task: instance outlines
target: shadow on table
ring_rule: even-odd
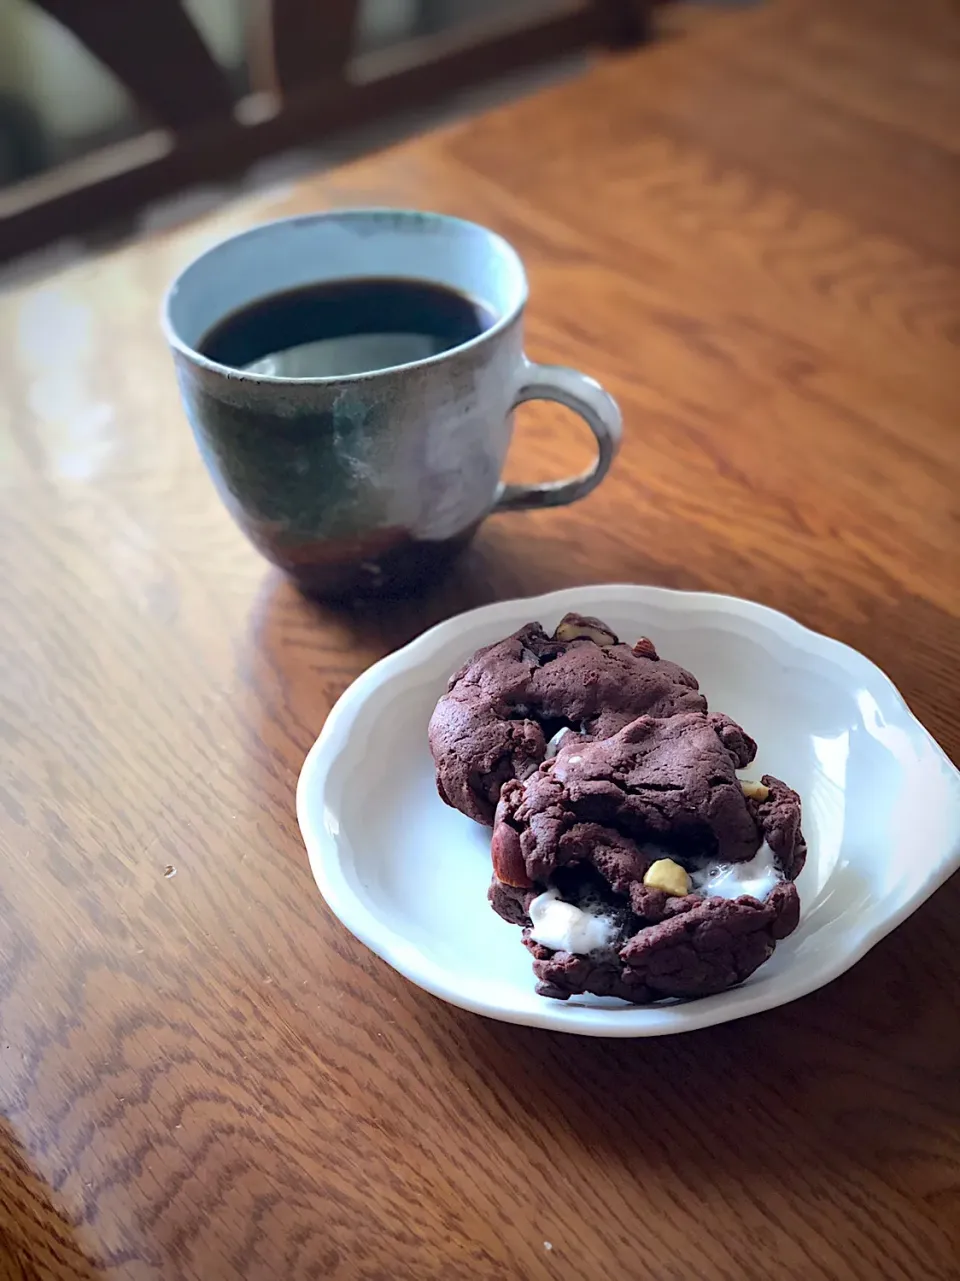
[[[265,715],[257,727],[257,742],[284,738],[276,749],[290,761],[310,746],[337,698],[364,669],[443,619],[493,601],[534,594],[585,580],[571,567],[565,577],[549,568],[563,556],[538,557],[530,545],[514,548],[512,541],[486,531],[443,577],[417,594],[401,599],[370,599],[332,604],[306,598],[278,571],[267,576],[252,611],[245,651],[240,658],[241,676],[254,693]],[[297,752],[289,752],[289,738],[296,742]]]
[[[583,580],[575,574],[571,577],[551,571],[550,565],[528,560],[520,548],[515,548],[491,531],[466,549],[454,564],[435,581],[426,583],[418,590],[397,598],[356,598],[339,602],[324,602],[301,598],[304,608],[321,628],[333,626],[346,630],[360,642],[382,652],[388,652],[401,646],[431,626],[458,613],[499,600],[536,594]]]
[[[818,1168],[827,1188],[841,1169],[855,1167],[895,1187],[914,1184],[936,1199],[937,1170],[949,1170],[953,1128],[960,1114],[960,1031],[955,992],[930,980],[932,975],[949,973],[960,898],[959,877],[848,973],[821,991],[781,1009],[713,1028],[678,1036],[630,1040],[585,1038],[504,1025],[449,1010],[430,1019],[447,1046],[455,1038],[457,1050],[449,1059],[451,1073],[492,1083],[497,1102],[514,1124],[538,1136],[529,1148],[551,1163],[558,1135],[572,1131],[587,1152],[602,1151],[603,1162],[630,1178],[662,1168],[694,1190],[704,1178],[730,1180],[757,1189],[796,1170],[806,1188],[816,1184]]]
[[[333,604],[305,598],[279,571],[268,572],[250,614],[248,631],[238,655],[238,675],[259,708],[259,719],[251,728],[251,753],[279,759],[283,768],[298,769],[337,698],[367,667],[444,619],[488,603],[610,580],[613,570],[591,541],[589,531],[569,520],[526,520],[522,517],[487,523],[464,553],[436,582],[407,598],[357,600]],[[614,571],[622,580],[696,589],[705,585],[691,574],[671,575],[639,548]]]
[[[88,1258],[78,1241],[75,1228],[57,1206],[51,1189],[31,1168],[15,1133],[6,1120],[0,1117],[0,1281],[99,1281],[107,1274]]]
[[[305,597],[278,571],[267,576],[251,614],[249,631],[240,661],[240,676],[254,694],[263,714],[256,727],[255,743],[268,742],[280,756],[298,768],[303,755],[314,740],[336,699],[363,670],[440,620],[491,601],[542,590],[543,575],[537,577],[494,546],[478,546],[469,548],[451,572],[416,596],[393,600],[370,599],[335,604],[321,602]],[[290,739],[296,744],[296,751],[290,751]]]
[[[505,524],[485,526],[475,541],[438,580],[403,598],[359,598],[333,603],[306,598],[278,572],[267,578],[253,618],[255,630],[268,644],[291,623],[312,627],[319,647],[331,636],[349,640],[370,661],[399,647],[437,623],[462,612],[493,602],[610,581],[610,568],[583,543],[583,531],[576,526],[545,529]],[[620,565],[616,571],[622,580],[696,589],[705,585],[688,573],[681,580],[664,573],[663,567],[639,551],[627,570]]]

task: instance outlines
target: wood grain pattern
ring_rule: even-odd
[[[785,1010],[660,1043],[599,1043],[499,1025],[452,1010],[409,986],[338,927],[315,892],[296,827],[292,795],[300,763],[337,694],[371,661],[453,611],[496,598],[615,578],[755,597],[859,648],[883,666],[955,759],[960,757],[957,533],[960,298],[956,55],[960,44],[945,0],[774,0],[764,8],[689,16],[677,38],[517,105],[73,270],[0,300],[0,743],[0,1277],[139,1281],[332,1278],[342,1281],[576,1281],[611,1276],[648,1281],[953,1281],[960,1256],[960,1026],[956,879],[842,979]],[[457,572],[424,599],[353,613],[311,606],[271,573],[232,527],[195,456],[155,318],[168,277],[203,245],[255,220],[345,202],[415,204],[470,215],[512,238],[530,266],[529,354],[590,370],[621,399],[628,431],[623,455],[601,491],[574,509],[491,520]],[[524,479],[567,473],[590,455],[555,407],[525,408],[509,472]]]

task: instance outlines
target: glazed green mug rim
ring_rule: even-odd
[[[435,366],[491,341],[519,318],[528,301],[528,284],[523,264],[516,250],[503,237],[481,224],[446,213],[380,206],[338,208],[280,218],[255,225],[210,246],[183,267],[167,289],[161,308],[161,327],[171,348],[195,365],[221,377],[258,384],[299,385],[324,385],[365,382],[388,375]],[[239,306],[247,306],[278,291],[276,284],[253,290],[238,304],[224,308],[204,325],[193,342],[183,337],[184,317],[176,313],[188,309],[187,290],[202,291],[204,279],[230,269],[230,257],[251,250],[248,266],[258,271],[262,260],[263,240],[303,227],[309,229],[372,222],[365,235],[372,239],[383,232],[389,223],[422,227],[426,220],[432,232],[448,229],[456,234],[458,260],[465,240],[482,241],[488,253],[481,272],[485,287],[491,279],[490,264],[499,261],[505,272],[506,296],[498,303],[486,297],[482,301],[497,314],[494,323],[475,336],[455,346],[417,360],[351,373],[310,376],[293,376],[270,374],[223,364],[205,355],[198,347],[205,333]],[[325,270],[303,270],[297,284],[376,275],[373,271],[346,273]],[[424,271],[399,272],[391,266],[390,276],[397,279],[424,280]],[[447,279],[450,273],[436,272],[434,281],[458,286]]]

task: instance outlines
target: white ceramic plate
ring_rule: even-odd
[[[297,793],[298,816],[316,881],[329,906],[351,932],[408,979],[457,1006],[502,1020],[575,1033],[624,1037],[682,1032],[755,1013],[798,998],[839,976],[919,906],[960,864],[960,774],[909,710],[890,680],[863,655],[763,606],[729,597],[609,584],[494,604],[444,622],[368,670],[341,696],[303,766]],[[649,634],[664,655],[695,672],[712,708],[738,720],[761,745],[751,776],[768,771],[799,790],[810,853],[798,883],[803,909],[799,928],[745,984],[731,991],[691,1002],[638,1007],[586,997],[557,1002],[536,996],[530,958],[516,929],[496,916],[485,901],[490,875],[489,832],[440,802],[426,736],[430,714],[451,672],[479,647],[533,619],[550,629],[570,609],[602,617],[627,641]]]

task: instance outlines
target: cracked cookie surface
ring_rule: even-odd
[[[676,664],[659,658],[654,645],[644,637],[633,646],[623,644],[602,620],[568,613],[551,636],[533,621],[504,639],[481,649],[452,677],[430,720],[429,741],[435,764],[438,791],[443,801],[481,823],[491,825],[502,784],[529,776],[548,755],[548,745],[560,729],[573,729],[582,741],[608,738],[642,713],[662,717],[685,711],[706,711],[707,704],[694,676]]]

